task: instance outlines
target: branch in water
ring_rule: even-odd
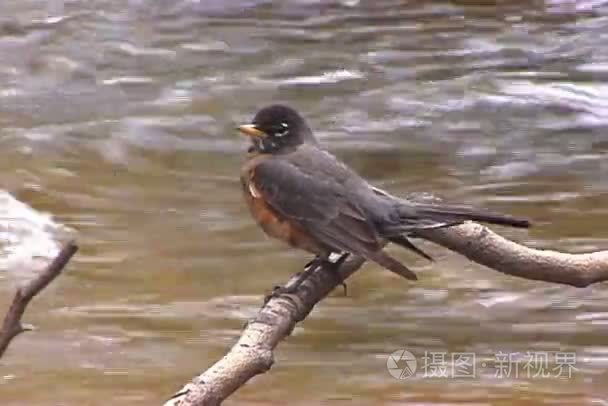
[[[2,357],[10,343],[16,336],[25,331],[31,330],[31,327],[26,327],[21,323],[21,319],[30,301],[58,276],[78,249],[78,247],[74,242],[70,242],[64,247],[53,261],[35,278],[22,287],[18,288],[11,305],[5,317],[0,334],[0,358]]]

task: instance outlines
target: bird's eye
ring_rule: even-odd
[[[289,130],[289,127],[287,123],[284,122],[275,127],[274,135],[277,137],[282,137],[288,134]]]

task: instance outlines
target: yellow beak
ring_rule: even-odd
[[[268,136],[266,133],[258,129],[255,125],[251,124],[247,124],[245,125],[241,125],[237,127],[237,128],[242,134],[251,137],[263,138]]]

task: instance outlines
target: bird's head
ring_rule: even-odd
[[[262,109],[256,114],[251,123],[239,126],[238,129],[241,133],[249,137],[252,142],[252,146],[251,150],[260,153],[277,153],[286,152],[296,148],[300,145],[306,143],[316,145],[317,142],[310,128],[302,117],[293,109],[287,106],[278,104],[266,107]]]

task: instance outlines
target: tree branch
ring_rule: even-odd
[[[164,405],[173,406],[197,405],[214,406],[219,404],[254,376],[268,371],[273,363],[273,351],[280,341],[290,335],[297,322],[301,321],[312,311],[313,307],[345,279],[359,269],[364,263],[363,259],[355,257],[346,261],[340,268],[338,272],[324,267],[318,269],[298,287],[294,294],[283,294],[276,298],[272,298],[262,307],[254,320],[248,322],[239,340],[225,356],[191,382],[187,384],[169,400]],[[298,276],[293,276],[285,287],[289,287],[296,280]]]
[[[31,330],[31,328],[22,326],[21,319],[29,302],[60,274],[66,265],[79,248],[73,241],[64,246],[57,256],[37,277],[30,281],[23,287],[18,288],[11,305],[5,317],[0,334],[0,358],[1,358],[12,340],[18,335],[25,331]]]
[[[504,238],[482,225],[473,222],[454,227],[418,232],[418,236],[466,256],[470,260],[486,266],[502,273],[527,279],[571,285],[577,287],[585,287],[608,279],[608,251],[602,251],[580,254],[572,254],[529,248]]]
[[[266,372],[273,365],[273,351],[280,341],[290,334],[296,323],[304,319],[316,304],[341,282],[330,269],[320,268],[292,294],[274,298],[261,308],[256,318],[246,326],[239,340],[226,355],[207,370],[187,384],[168,401],[164,406],[213,406],[218,405],[255,375]],[[459,226],[418,232],[417,236],[459,253],[474,261],[506,274],[531,279],[583,287],[608,279],[608,251],[583,254],[570,254],[529,248],[503,238],[480,224],[470,222]],[[344,280],[362,266],[364,261],[360,258],[354,258],[343,265],[339,271]]]

